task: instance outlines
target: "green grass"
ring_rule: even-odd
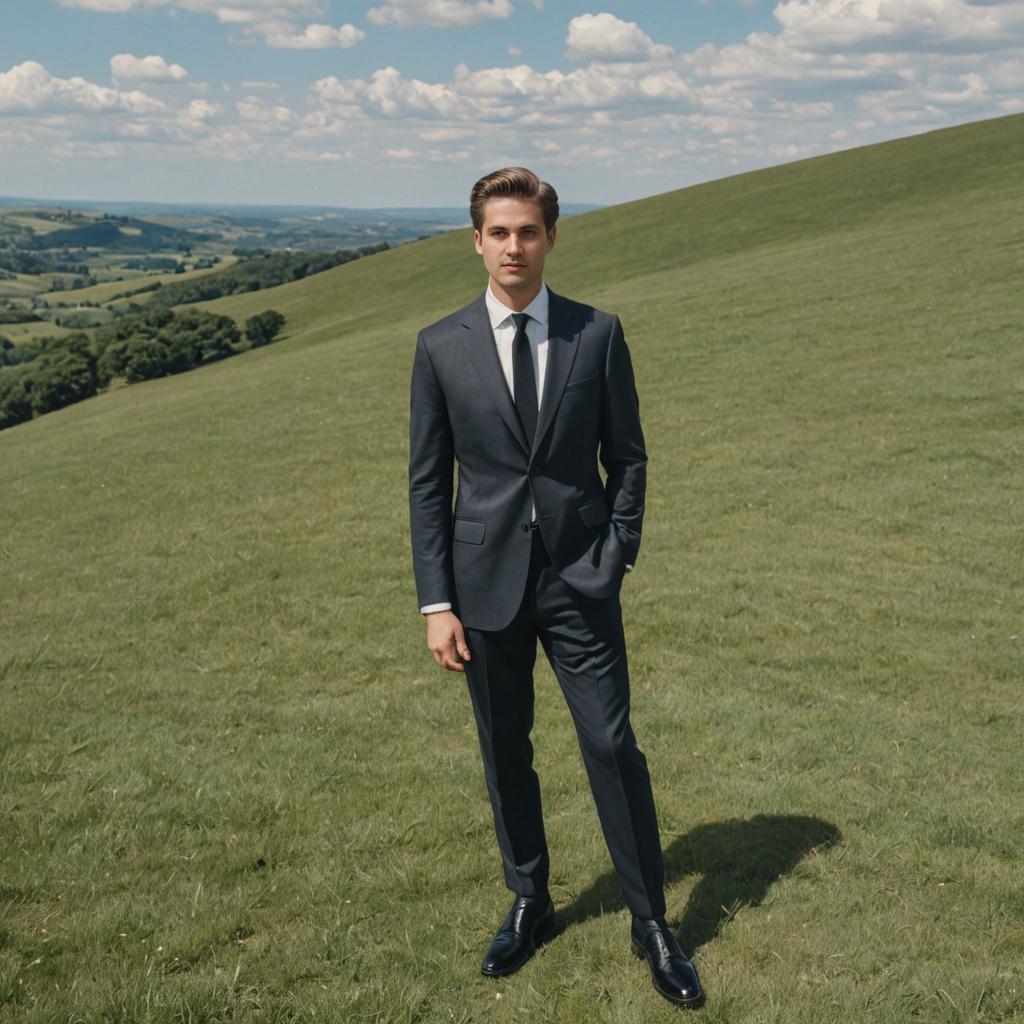
[[[18,274],[13,278],[0,278],[0,300],[11,298],[29,298],[37,294],[48,285],[49,278],[43,279],[39,276],[23,274]]]
[[[0,214],[0,218],[13,224],[21,227],[30,229],[35,235],[44,235],[68,226],[64,223],[36,216],[29,212],[23,213],[10,213]]]
[[[73,329],[59,326],[48,320],[41,320],[24,323],[8,324],[0,324],[0,335],[9,338],[13,343],[17,344],[43,337],[65,337],[78,332]]]
[[[354,262],[302,282],[209,305],[240,318],[272,306],[289,317],[283,341],[186,375],[122,388],[0,433],[3,706],[0,873],[0,1021],[676,1021],[628,950],[629,918],[611,871],[567,711],[546,665],[537,672],[536,756],[543,789],[560,934],[523,970],[498,984],[479,975],[479,958],[507,908],[465,679],[432,666],[411,580],[405,481],[408,381],[415,331],[482,288],[479,261],[464,231]],[[703,973],[707,1022],[1000,1022],[1024,1017],[1024,908],[1019,784],[1024,386],[1021,301],[1024,117],[1013,116],[759,172],[564,221],[550,266],[552,287],[620,313],[632,351],[650,460],[644,546],[623,590],[636,731],[651,768],[667,860],[669,917]]]

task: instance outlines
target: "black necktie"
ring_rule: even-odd
[[[513,365],[514,399],[527,439],[532,444],[536,431],[538,415],[538,402],[536,382],[530,344],[526,331],[526,323],[530,318],[526,313],[514,313],[511,317],[516,329],[513,345]]]

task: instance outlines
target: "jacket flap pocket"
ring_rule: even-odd
[[[589,527],[596,527],[609,519],[609,515],[605,499],[603,497],[579,507],[578,511],[584,523]]]
[[[580,388],[585,388],[596,383],[599,380],[597,374],[585,377],[579,377],[569,381],[564,390],[571,391]]]
[[[456,518],[453,525],[453,540],[475,544],[482,544],[485,532],[485,522]]]

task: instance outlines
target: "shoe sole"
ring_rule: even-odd
[[[646,952],[635,940],[631,940],[631,950],[637,958],[645,960],[650,971],[653,986],[657,993],[670,1002],[683,1008],[697,1008],[703,1005],[705,997],[703,989],[699,996],[688,999],[683,999],[660,988],[655,977],[654,969]]]
[[[536,923],[530,937],[530,946],[527,952],[519,961],[496,970],[487,970],[482,967],[480,972],[487,977],[503,977],[515,972],[525,965],[534,954],[544,943],[554,929],[555,923],[555,916],[553,912],[547,917]]]

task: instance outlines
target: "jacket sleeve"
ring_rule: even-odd
[[[639,412],[639,403],[631,360],[619,318],[614,316],[606,356],[604,387],[601,404],[600,439],[599,459],[607,474],[605,493],[611,520],[622,544],[627,565],[635,565],[640,543],[645,502],[647,457]]]
[[[409,496],[412,555],[419,607],[453,602],[451,545],[454,456],[453,436],[444,393],[438,381],[421,332],[418,336],[412,370],[410,404]]]

